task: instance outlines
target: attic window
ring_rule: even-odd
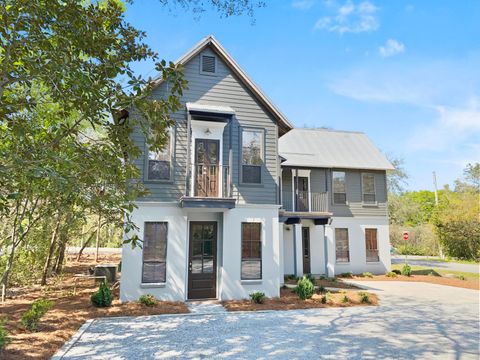
[[[215,56],[206,55],[202,55],[201,58],[201,73],[206,74],[215,74],[216,72],[216,60]]]

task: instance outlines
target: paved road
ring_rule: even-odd
[[[480,273],[480,266],[475,264],[465,264],[450,262],[444,262],[429,260],[424,257],[417,257],[409,255],[408,258],[408,263],[412,265],[424,266],[437,268],[447,270],[466,272],[475,273]],[[392,259],[392,264],[405,263],[405,255],[393,255],[391,261]]]
[[[93,321],[62,358],[67,359],[153,359],[176,358],[196,359],[209,358],[248,359],[258,358],[295,359],[377,359],[381,358],[410,359],[479,359],[479,291],[423,283],[379,282],[360,282],[380,295],[382,305],[376,307],[337,308],[251,313],[224,313],[101,319]]]

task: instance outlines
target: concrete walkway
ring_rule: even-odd
[[[382,306],[258,312],[175,315],[100,319],[92,322],[85,327],[74,343],[67,344],[58,358],[69,359],[211,359],[378,359],[479,359],[479,292],[477,291],[425,283],[393,282],[362,282],[360,284],[379,294]]]
[[[191,301],[187,302],[187,305],[189,309],[192,314],[212,314],[225,313],[226,311],[219,301],[214,301],[210,300],[208,301]]]
[[[466,272],[480,274],[480,266],[477,264],[466,264],[451,262],[445,262],[430,260],[428,258],[416,256],[408,255],[408,263],[411,265],[423,266],[427,267],[438,268],[444,270],[448,270]],[[393,255],[392,258],[392,264],[403,264],[405,261],[405,255]]]

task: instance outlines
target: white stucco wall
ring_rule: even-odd
[[[294,274],[294,260],[293,239],[293,235],[294,229],[293,225],[283,225],[283,236],[284,244],[283,248],[284,252],[284,274],[289,275]]]
[[[246,205],[245,206],[239,205],[239,206],[224,213],[223,226],[223,254],[222,281],[220,285],[220,298],[223,300],[248,298],[250,293],[257,291],[261,291],[265,293],[267,297],[272,297],[279,296],[280,278],[280,255],[279,236],[278,207],[269,205],[264,206]],[[262,280],[241,280],[241,222],[262,222]]]
[[[167,248],[166,281],[164,284],[141,284],[142,274],[142,249],[138,247],[132,250],[129,244],[124,245],[122,251],[122,267],[120,291],[120,301],[134,301],[144,294],[152,294],[157,298],[162,300],[181,301],[185,300],[187,261],[187,216],[177,204],[157,203],[139,203],[137,209],[132,212],[132,220],[139,226],[138,234],[139,238],[143,240],[144,222],[155,221],[168,221]]]
[[[332,276],[347,272],[358,274],[369,271],[374,274],[382,274],[390,270],[391,264],[389,237],[389,230],[388,219],[384,218],[334,217],[331,225],[325,225],[325,233],[328,246],[329,270],[329,276]],[[348,228],[349,239],[350,263],[336,263],[335,258],[335,228]],[[377,228],[377,235],[379,255],[379,262],[366,262],[365,233],[365,228]]]

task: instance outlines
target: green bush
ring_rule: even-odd
[[[458,275],[457,278],[461,280],[465,280],[465,276],[461,275]]]
[[[388,277],[392,278],[397,277],[397,273],[393,271],[389,271],[391,272],[387,272],[385,275]]]
[[[364,292],[360,292],[359,294],[361,303],[370,303],[370,299],[368,294]]]
[[[299,280],[295,289],[296,294],[300,297],[299,298],[303,300],[308,299],[312,297],[315,291],[315,289],[313,283],[305,276]]]
[[[372,278],[373,278],[373,274],[370,272],[363,272],[363,277]]]
[[[321,299],[321,303],[323,304],[327,304],[328,300],[328,298],[327,294],[326,294],[322,296]]]
[[[249,295],[252,302],[256,304],[263,304],[266,298],[265,293],[257,291],[250,294]]]
[[[5,327],[6,320],[5,319],[1,319],[3,320],[0,320],[0,352],[10,341],[8,334],[9,335]]]
[[[38,331],[38,325],[39,321],[45,314],[53,305],[53,301],[46,299],[38,299],[32,303],[31,308],[22,315],[21,320],[21,324],[27,329],[31,331]]]
[[[351,278],[353,277],[353,273],[351,272],[344,272],[346,273],[341,273],[339,276],[339,277],[344,278]]]
[[[397,275],[401,275],[401,271],[397,269],[395,269],[391,271]]]
[[[145,294],[147,295],[142,295],[139,299],[139,303],[149,307],[154,306],[157,304],[157,300],[154,296],[150,294]]]
[[[91,301],[94,306],[99,307],[107,307],[111,306],[112,301],[113,297],[111,291],[108,286],[105,282],[101,282],[100,286],[98,291],[91,295]]]
[[[342,303],[348,303],[350,302],[350,298],[346,295],[344,295],[344,297],[342,299]]]
[[[402,275],[407,276],[411,276],[412,272],[412,270],[410,266],[411,265],[405,264],[402,268],[401,273]]]

